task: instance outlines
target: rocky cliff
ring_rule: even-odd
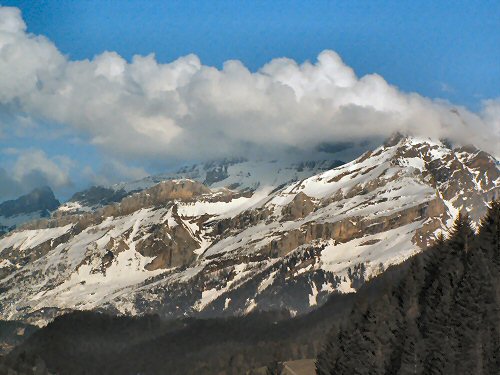
[[[450,148],[441,142],[400,136],[347,164],[328,169],[309,177],[296,170],[276,171],[275,178],[268,177],[249,189],[250,176],[232,174],[234,164],[198,178],[163,181],[130,193],[118,202],[84,212],[58,212],[51,219],[37,222],[0,238],[0,316],[9,319],[22,319],[42,324],[61,312],[73,309],[95,309],[127,314],[158,313],[165,316],[213,316],[242,314],[257,309],[287,309],[293,313],[305,312],[324,302],[331,293],[355,291],[366,280],[420,251],[433,241],[438,232],[445,231],[460,210],[468,211],[474,220],[484,213],[487,202],[500,190],[500,173],[497,161],[491,156],[472,147]]]

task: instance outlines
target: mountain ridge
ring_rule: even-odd
[[[285,185],[239,191],[220,187],[210,188],[194,180],[171,180],[135,193],[94,212],[61,215],[0,238],[0,257],[4,276],[0,281],[3,292],[0,302],[0,313],[7,318],[25,319],[42,324],[68,309],[94,309],[133,315],[154,311],[164,316],[220,316],[244,314],[255,309],[269,310],[287,309],[294,314],[306,312],[323,303],[331,293],[354,292],[366,280],[417,253],[432,243],[437,233],[448,228],[453,217],[461,210],[467,210],[475,221],[485,212],[486,204],[499,191],[500,173],[494,158],[476,149],[460,148],[451,149],[439,141],[404,136],[393,145],[382,146],[349,163]]]
[[[464,215],[459,215],[447,240],[443,236],[428,250],[392,267],[362,285],[357,293],[331,295],[325,304],[306,314],[293,318],[285,311],[263,312],[256,311],[244,316],[208,319],[184,318],[172,320],[153,315],[137,317],[111,315],[87,311],[76,311],[57,318],[15,348],[0,365],[29,373],[45,368],[63,374],[97,373],[124,374],[132,373],[171,374],[250,374],[277,373],[281,362],[314,357],[318,374],[350,374],[367,369],[366,373],[427,374],[439,368],[443,372],[469,374],[482,367],[483,373],[496,374],[498,367],[498,330],[494,324],[498,319],[498,294],[499,258],[499,201],[493,201],[481,223],[479,233],[475,233]],[[474,347],[475,341],[483,344]]]
[[[18,226],[24,223],[41,218],[49,217],[51,212],[55,210],[60,206],[60,202],[55,197],[53,192],[50,187],[44,186],[33,190],[27,194],[23,195],[16,199],[5,201],[0,204],[0,235],[6,232],[14,229]]]

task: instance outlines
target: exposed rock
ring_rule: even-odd
[[[394,140],[346,165],[306,178],[297,178],[295,182],[284,184],[279,180],[263,194],[261,188],[235,191],[221,187],[213,189],[193,180],[166,181],[124,197],[121,201],[87,212],[60,215],[28,225],[0,239],[0,316],[42,322],[68,309],[79,308],[135,314],[153,312],[168,316],[198,315],[203,316],[243,314],[255,309],[288,309],[297,313],[304,312],[325,301],[330,293],[355,291],[364,281],[423,249],[431,243],[439,231],[445,231],[458,210],[467,210],[475,218],[483,214],[487,200],[500,189],[499,167],[493,158],[474,149],[453,149],[436,142],[398,136]],[[240,179],[227,179],[249,185],[245,175]],[[212,166],[209,170],[225,173],[225,169]],[[304,162],[304,169],[317,167]]]
[[[100,186],[93,186],[83,191],[75,193],[70,199],[69,202],[77,202],[84,205],[91,207],[96,206],[100,206],[118,202],[122,200],[126,196],[130,194],[123,189],[119,189],[117,190]]]
[[[370,220],[359,217],[354,217],[330,223],[318,223],[312,222],[305,224],[299,229],[283,233],[280,239],[271,241],[264,251],[268,253],[270,257],[282,257],[303,244],[311,243],[315,240],[327,240],[331,239],[339,243],[347,242],[366,235],[387,231],[420,220],[430,217],[436,220],[433,225],[427,224],[425,228],[419,231],[420,239],[421,243],[432,241],[433,231],[439,227],[437,223],[441,224],[447,220],[446,208],[441,199],[437,198],[436,199],[398,212],[391,215]]]
[[[304,192],[299,192],[289,204],[285,207],[284,207],[282,212],[283,216],[282,221],[295,220],[305,217],[315,210],[315,205],[311,199]]]
[[[398,132],[396,132],[386,140],[383,145],[386,147],[391,147],[396,146],[399,142],[405,138],[405,137],[402,133]]]
[[[199,249],[199,243],[193,238],[191,233],[182,225],[178,225],[171,229],[163,225],[159,225],[152,228],[151,235],[144,240],[137,243],[136,248],[138,252],[147,257],[156,257],[144,267],[150,271],[156,270],[162,268],[169,268],[189,265],[194,261],[195,257],[194,250]]]
[[[222,181],[227,178],[228,178],[227,165],[223,165],[225,166],[219,166],[213,169],[209,170],[207,170],[206,177],[204,183],[204,184],[209,185],[210,185],[216,182]]]
[[[118,206],[112,206],[104,208],[104,216],[110,216],[127,215],[141,208],[164,205],[176,200],[187,201],[191,200],[200,195],[211,193],[210,189],[198,182],[190,180],[181,180],[179,181],[167,181],[159,183],[151,188],[123,199]]]

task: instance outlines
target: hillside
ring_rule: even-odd
[[[318,374],[477,374],[497,374],[500,367],[500,297],[500,201],[495,201],[492,205],[476,234],[465,216],[458,216],[448,240],[439,241],[421,257],[412,260],[406,276],[386,293],[366,306],[353,309],[345,324],[331,334],[326,346],[317,359]]]
[[[465,217],[458,217],[448,240],[442,239],[428,250],[390,269],[366,283],[354,294],[335,294],[324,305],[307,314],[292,319],[285,312],[252,313],[243,317],[203,319],[164,320],[157,316],[135,317],[116,317],[90,312],[75,312],[60,317],[34,334],[8,356],[6,363],[16,370],[31,365],[37,360],[50,370],[62,374],[98,373],[103,374],[253,374],[254,369],[271,366],[275,362],[314,357],[319,351],[318,374],[389,374],[432,373],[457,373],[470,374],[481,365],[481,374],[496,374],[500,354],[498,343],[499,304],[497,279],[500,274],[500,203],[495,201],[476,235]]]
[[[448,228],[459,210],[466,210],[476,223],[485,211],[487,202],[499,191],[500,174],[497,162],[493,157],[472,147],[451,148],[440,142],[397,135],[376,149],[349,163],[283,186],[261,184],[252,189],[213,188],[190,179],[167,180],[127,196],[115,203],[80,213],[57,212],[51,219],[26,226],[0,238],[1,279],[0,314],[4,319],[20,319],[43,324],[60,314],[74,309],[95,310],[134,315],[155,312],[165,317],[197,316],[201,317],[242,315],[255,310],[287,310],[294,314],[304,313],[325,302],[332,293],[354,292],[367,280],[419,252],[432,243],[438,233]],[[285,181],[295,174],[287,171]]]

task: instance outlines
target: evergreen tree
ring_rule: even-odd
[[[491,204],[477,236],[466,214],[459,214],[447,240],[441,235],[433,246],[422,256],[418,256],[411,262],[406,274],[392,290],[378,298],[368,306],[363,314],[355,309],[340,335],[331,338],[318,360],[318,374],[392,374],[397,375],[424,374],[499,374],[500,364],[500,285],[499,281],[500,269],[499,227],[500,217],[499,202],[495,201]]]
[[[422,370],[422,361],[421,336],[416,323],[414,319],[409,318],[406,322],[403,337],[404,337],[401,348],[401,355],[398,367],[394,369],[391,373],[403,375],[410,375],[420,374]]]
[[[500,268],[500,200],[495,200],[490,203],[487,213],[481,222],[479,230],[478,239],[481,250],[485,253],[488,258],[492,260],[496,267],[494,271],[496,277],[498,277]]]
[[[325,353],[325,355],[331,356],[331,360],[333,364],[333,367],[329,369],[325,369],[324,374],[348,374],[351,369],[351,365],[352,365],[349,361],[351,345],[353,338],[348,330],[341,329],[339,333],[337,343],[337,350],[333,352]]]
[[[316,373],[320,375],[329,375],[331,370],[335,365],[335,359],[337,358],[340,339],[340,332],[337,332],[336,329],[332,329],[329,333],[326,342],[318,355],[315,365],[316,367]]]
[[[456,339],[456,361],[461,361],[465,364],[457,369],[457,373],[470,374],[482,373],[482,332],[485,327],[486,321],[486,317],[490,308],[494,301],[490,275],[482,252],[476,249],[474,251],[470,251],[467,256],[464,275],[456,291],[454,305],[452,322]]]
[[[475,236],[475,232],[473,228],[472,224],[467,213],[463,211],[460,211],[453,225],[449,239],[449,243],[452,249],[460,253],[463,251],[467,252],[471,241]]]

